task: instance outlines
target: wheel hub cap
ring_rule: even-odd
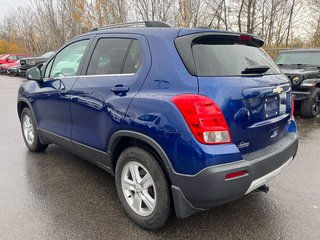
[[[151,176],[144,166],[137,162],[130,162],[125,165],[122,171],[121,177],[121,181],[122,189],[124,196],[131,209],[141,216],[147,216],[151,214],[154,210],[156,205],[156,198],[157,200],[155,185],[153,180]]]
[[[23,118],[23,133],[25,138],[27,142],[27,143],[31,145],[33,143],[34,139],[34,130],[32,122],[29,116],[27,115],[26,114]]]

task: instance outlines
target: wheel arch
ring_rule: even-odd
[[[38,122],[36,118],[32,107],[31,106],[30,102],[25,99],[26,98],[22,98],[18,100],[17,109],[19,119],[21,118],[21,114],[23,110],[25,107],[29,108],[35,121],[35,123],[38,129]]]
[[[154,140],[148,136],[138,132],[124,130],[120,130],[112,135],[109,141],[108,147],[108,151],[111,157],[111,167],[114,173],[118,158],[122,151],[128,147],[133,146],[137,146],[143,148],[152,154],[160,165],[167,179],[169,186],[172,182],[172,167],[168,157],[164,151],[158,143]]]
[[[36,118],[32,107],[30,103],[27,99],[23,98],[19,98],[21,99],[18,99],[17,108],[17,110],[19,118],[20,120],[21,114],[22,112],[25,107],[28,107],[30,110],[35,121],[37,127],[38,127],[38,123],[37,118]]]
[[[24,108],[29,108],[31,112],[33,118],[35,122],[36,127],[38,130],[38,123],[37,118],[36,118],[32,107],[31,106],[31,105],[26,99],[22,98],[18,100],[17,107],[18,116],[20,121],[21,121],[21,115]],[[48,144],[48,142],[42,135],[40,131],[38,131],[38,133],[39,139],[42,144]]]
[[[320,88],[320,79],[306,79],[302,81],[300,87],[304,89],[311,89],[312,91],[312,88]]]
[[[30,104],[25,100],[24,99],[20,99],[18,102],[17,106],[17,110],[19,119],[21,118],[21,114],[23,110],[23,109],[27,107],[27,108],[31,109]],[[33,111],[31,110],[32,112],[33,115]]]
[[[164,151],[158,143],[153,139],[148,136],[141,133],[132,131],[120,130],[112,135],[109,142],[108,146],[108,150],[111,156],[111,167],[114,172],[118,157],[125,148],[130,147],[130,144],[133,143],[131,146],[137,146],[142,147],[151,153],[155,158],[159,164],[163,171],[167,180],[170,191],[170,196],[172,203],[172,209],[177,217],[184,218],[200,210],[195,208],[187,201],[187,200],[179,188],[175,186],[175,173],[168,157]]]

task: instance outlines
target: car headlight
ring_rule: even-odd
[[[291,80],[292,84],[295,85],[299,84],[303,79],[303,77],[302,76],[294,75],[296,76],[292,76],[290,80]]]

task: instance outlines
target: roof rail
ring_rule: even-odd
[[[103,30],[104,29],[122,28],[139,27],[161,27],[168,28],[172,27],[168,24],[164,22],[158,21],[140,21],[138,22],[134,22],[117,24],[113,24],[102,27],[92,29],[91,31]]]

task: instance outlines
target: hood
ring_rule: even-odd
[[[30,57],[26,58],[23,58],[19,60],[32,61],[46,61],[47,59],[48,58],[38,57]]]
[[[301,75],[311,77],[318,77],[320,74],[320,69],[318,69],[315,67],[310,67],[308,68],[280,68],[282,72],[286,75]]]

